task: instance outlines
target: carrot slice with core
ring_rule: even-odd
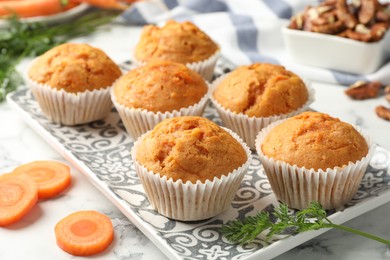
[[[29,212],[38,201],[37,188],[36,184],[29,176],[23,175],[18,175],[7,174],[0,176],[0,226],[5,226],[16,222]]]
[[[111,243],[114,237],[114,233],[113,226],[110,219],[106,216],[96,211],[79,211],[69,215],[61,220],[55,227],[55,235],[58,246],[70,254],[78,256],[86,256],[99,253],[105,250]]]
[[[54,161],[35,161],[30,163],[24,164],[16,168],[11,174],[26,174],[30,176],[36,183],[38,187],[38,199],[44,199],[51,198],[59,194],[69,186],[71,182],[70,168],[66,165],[62,163]]]

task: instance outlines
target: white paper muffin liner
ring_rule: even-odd
[[[216,109],[224,125],[229,128],[236,132],[248,145],[252,150],[255,150],[255,140],[256,136],[260,130],[271,123],[276,121],[294,116],[308,110],[310,105],[314,101],[314,97],[315,93],[313,88],[310,87],[310,82],[304,80],[305,85],[308,91],[308,99],[305,104],[296,110],[289,113],[266,117],[250,117],[242,113],[235,113],[230,110],[223,107],[218,101],[214,99],[213,94],[210,95],[210,99],[212,103]],[[213,81],[211,88],[212,93],[227,75],[226,74]]]
[[[41,109],[48,119],[56,123],[69,126],[87,123],[101,119],[107,116],[112,108],[112,104],[110,96],[110,86],[96,90],[76,93],[69,93],[62,89],[58,90],[47,85],[36,82],[26,76],[27,84],[31,90]]]
[[[325,170],[319,169],[320,170],[308,169],[295,165],[291,165],[282,161],[275,160],[264,155],[261,149],[261,145],[264,139],[274,127],[286,120],[284,119],[273,123],[261,130],[257,136],[256,141],[256,151],[259,156],[272,189],[278,200],[286,204],[291,208],[298,209],[306,208],[310,202],[315,201],[319,202],[325,209],[335,209],[340,208],[351,200],[357,191],[370,160],[375,150],[375,146],[370,137],[361,131],[358,127],[354,126],[357,131],[363,136],[367,143],[369,148],[367,155],[357,162],[351,162],[347,165],[342,167],[329,168]]]
[[[208,90],[204,97],[201,98],[199,102],[193,105],[170,112],[154,112],[143,109],[135,108],[130,108],[117,102],[114,92],[114,88],[112,88],[110,92],[112,101],[130,137],[135,140],[144,133],[154,128],[158,123],[167,118],[182,116],[202,116],[202,115],[207,104],[210,88]]]
[[[207,219],[217,215],[225,211],[230,205],[235,195],[250,164],[252,156],[249,148],[241,139],[237,134],[228,129],[224,128],[227,131],[241,144],[245,151],[247,156],[247,161],[241,166],[230,173],[219,178],[215,177],[212,181],[207,180],[203,183],[198,180],[195,184],[189,181],[185,183],[181,180],[173,181],[172,178],[169,179],[165,176],[149,171],[136,160],[136,151],[139,144],[147,134],[145,133],[135,142],[131,152],[136,171],[140,179],[146,194],[153,208],[161,214],[169,218],[184,221],[193,221]]]
[[[203,78],[209,82],[211,82],[211,81],[213,77],[215,67],[217,62],[220,55],[220,50],[217,50],[214,54],[205,60],[196,62],[190,63],[185,64],[187,67],[201,75]],[[136,59],[134,53],[133,56],[133,60],[135,64],[136,67],[141,66],[146,64],[147,62]]]
[[[213,77],[215,67],[220,54],[220,50],[218,50],[218,51],[207,59],[203,61],[195,62],[187,64],[185,65],[189,68],[198,73],[206,80],[210,82],[212,82],[211,81]]]

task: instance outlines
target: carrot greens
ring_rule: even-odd
[[[265,232],[265,241],[268,242],[275,235],[284,234],[288,229],[293,235],[312,230],[318,230],[324,228],[333,228],[338,229],[359,235],[390,246],[390,241],[356,229],[345,226],[332,223],[327,217],[327,213],[318,202],[313,202],[306,208],[299,211],[295,214],[289,214],[287,205],[281,203],[270,216],[269,212],[263,211],[254,216],[249,216],[242,220],[232,221],[222,226],[221,230],[224,236],[230,241],[236,243],[245,244],[249,243],[258,237],[260,233]]]
[[[88,13],[70,22],[54,25],[49,25],[41,23],[24,23],[16,17],[12,17],[8,19],[8,27],[0,29],[0,102],[4,100],[6,95],[10,92],[14,91],[23,81],[16,68],[19,62],[25,58],[37,56],[45,52],[53,47],[63,43],[75,37],[87,35],[95,31],[100,26],[108,23],[114,19],[119,13],[118,11],[108,10],[100,10]]]

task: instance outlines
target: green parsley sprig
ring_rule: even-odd
[[[22,79],[16,69],[17,64],[24,58],[37,56],[56,46],[65,42],[75,37],[87,35],[97,30],[100,26],[108,23],[118,16],[119,12],[111,10],[98,10],[88,13],[72,21],[55,25],[49,25],[41,23],[25,23],[21,21],[16,17],[11,17],[8,21],[8,26],[0,30],[0,102],[4,100],[6,95],[10,92],[16,90],[18,86],[22,83]]]
[[[269,242],[274,235],[283,235],[288,230],[289,234],[293,235],[312,230],[318,230],[324,228],[333,228],[338,229],[359,235],[379,242],[390,246],[390,241],[362,231],[345,226],[332,223],[327,217],[327,213],[318,202],[312,202],[308,207],[293,214],[289,214],[287,205],[281,204],[275,208],[273,213],[271,215],[267,212],[263,211],[254,216],[249,216],[242,220],[233,221],[229,222],[221,227],[222,233],[228,240],[234,243],[246,244],[251,242],[263,232],[266,232],[265,242]]]

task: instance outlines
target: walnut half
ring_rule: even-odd
[[[353,99],[363,100],[365,99],[374,98],[378,96],[379,91],[382,86],[381,82],[375,81],[369,82],[361,81],[357,81],[345,90],[345,94],[346,94]]]
[[[389,102],[390,102],[390,85],[388,86],[386,86],[384,90],[385,95],[385,99]]]
[[[390,108],[388,108],[384,106],[377,106],[375,110],[376,113],[380,118],[390,121]]]

